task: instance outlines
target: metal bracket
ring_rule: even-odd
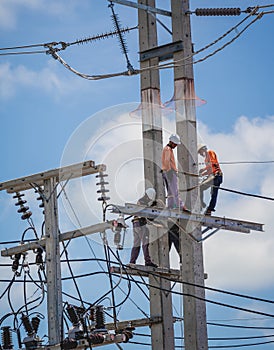
[[[131,1],[125,0],[110,0],[108,1],[132,7],[139,9],[140,9],[154,13],[156,13],[162,15],[171,17],[171,12],[150,6],[135,3]]]
[[[218,227],[220,228],[217,228],[210,233],[208,234],[204,237],[198,240],[200,242],[205,241],[205,240],[213,235],[219,231],[222,227]],[[212,227],[208,227],[202,231],[202,235],[208,231],[212,230]]]
[[[153,58],[158,57],[160,62],[161,61],[168,60],[172,58],[174,53],[183,50],[183,45],[182,41],[176,41],[178,42],[174,42],[156,47],[142,52],[140,52],[140,61],[142,62]]]

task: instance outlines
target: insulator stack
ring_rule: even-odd
[[[116,233],[115,231],[114,238],[114,243],[118,248],[120,247],[121,239],[121,234],[120,232],[122,231],[117,231]]]
[[[102,305],[100,305],[96,306],[95,316],[96,318],[96,323],[95,328],[98,329],[105,329],[105,316],[104,312],[103,307]]]
[[[73,349],[77,348],[78,343],[77,342],[75,339],[66,338],[62,343],[62,349],[66,350]]]
[[[23,314],[21,318],[23,325],[25,329],[28,334],[28,336],[32,336],[34,332],[33,326],[32,325],[30,321],[28,316]]]
[[[93,308],[90,309],[89,319],[90,321],[95,322],[95,309]]]
[[[13,258],[14,260],[12,264],[12,271],[15,272],[18,270],[20,258],[21,258],[21,253],[17,253],[19,254],[15,254]]]
[[[126,342],[125,343],[129,341],[129,340],[133,338],[133,334],[132,331],[136,328],[132,327],[129,327],[127,328],[122,332],[125,337],[125,340],[122,342]]]
[[[198,16],[239,16],[241,13],[241,9],[239,8],[198,8],[195,10],[195,14]]]
[[[43,255],[42,257],[43,250],[42,248],[38,248],[36,252],[36,257],[35,261],[36,265],[42,265],[43,263]]]
[[[25,195],[18,192],[15,193],[17,194],[13,196],[13,198],[17,198],[18,201],[17,202],[15,205],[20,207],[17,211],[18,213],[22,213],[21,218],[23,220],[29,219],[31,217],[32,213],[32,212],[27,210],[29,210],[29,207],[24,205],[28,202],[27,201],[22,199],[22,197]]]
[[[90,327],[92,329],[94,329],[96,324],[95,313],[95,308],[93,307],[89,309],[89,319],[90,323],[89,321]]]
[[[74,42],[79,45],[80,45],[88,43],[92,41],[94,42],[95,41],[108,38],[110,37],[114,37],[118,35],[119,34],[117,30],[113,31],[112,31],[105,33],[101,34],[97,34],[96,36],[89,37],[81,39],[78,39]],[[120,29],[121,34],[122,33],[126,33],[131,32],[129,31],[135,28],[130,28],[127,27]]]
[[[2,342],[2,348],[5,349],[13,349],[12,339],[12,335],[11,330],[9,326],[6,326],[1,328],[2,332],[1,338]]]
[[[104,336],[101,334],[90,334],[90,336],[89,337],[92,344],[100,344],[104,342]]]
[[[122,52],[125,56],[127,63],[127,68],[129,72],[133,73],[134,71],[134,69],[129,60],[128,55],[128,50],[126,42],[124,36],[123,32],[121,30],[121,24],[118,16],[114,11],[113,5],[112,3],[108,6],[111,8],[112,14],[112,18],[114,27],[118,34],[119,41]]]
[[[40,318],[38,317],[33,317],[31,321],[31,324],[34,331],[36,334],[38,331],[38,330],[40,323]]]
[[[44,197],[40,194],[36,199],[39,201],[41,201],[41,203],[39,205],[40,208],[44,208]],[[38,193],[40,192],[36,191],[34,192],[38,192]]]
[[[100,181],[95,185],[100,186],[100,189],[96,191],[98,192],[96,193],[100,193],[101,195],[102,196],[97,199],[105,203],[105,202],[111,198],[107,196],[106,193],[110,191],[109,190],[105,188],[105,185],[109,184],[109,183],[105,181],[105,177],[109,176],[108,175],[103,173],[104,172],[100,172],[97,176],[96,174],[96,178],[99,178]]]
[[[68,305],[66,309],[70,320],[72,322],[73,326],[78,326],[80,322],[80,320],[78,316],[77,312],[74,306],[72,305]]]

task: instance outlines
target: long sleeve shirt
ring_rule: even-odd
[[[206,165],[204,169],[202,169],[202,174],[204,175],[208,175],[212,174],[221,173],[221,169],[218,161],[216,153],[212,150],[208,150],[205,159],[205,163]]]
[[[165,171],[173,170],[177,172],[177,168],[174,155],[173,150],[169,145],[167,145],[163,148],[162,155],[162,170]]]

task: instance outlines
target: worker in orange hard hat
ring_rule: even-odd
[[[207,207],[203,200],[203,192],[211,186],[211,197],[210,202],[205,212],[205,215],[211,215],[211,213],[215,211],[215,207],[217,202],[218,191],[220,186],[223,181],[223,174],[220,167],[216,153],[212,150],[208,150],[206,144],[199,144],[197,148],[198,153],[205,158],[205,167],[199,170],[199,175],[205,176],[205,178],[200,185],[200,189],[201,203],[202,207]]]

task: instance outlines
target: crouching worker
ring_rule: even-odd
[[[135,216],[132,221],[133,225],[133,231],[134,239],[133,246],[131,252],[130,264],[136,264],[136,261],[139,255],[140,249],[142,245],[143,255],[144,253],[145,266],[158,267],[155,263],[152,262],[149,252],[149,230],[147,226],[147,220],[145,217],[141,217]],[[156,204],[155,197],[156,199],[156,191],[152,188],[148,188],[145,192],[144,196],[138,200],[137,204],[147,206],[155,206]]]

